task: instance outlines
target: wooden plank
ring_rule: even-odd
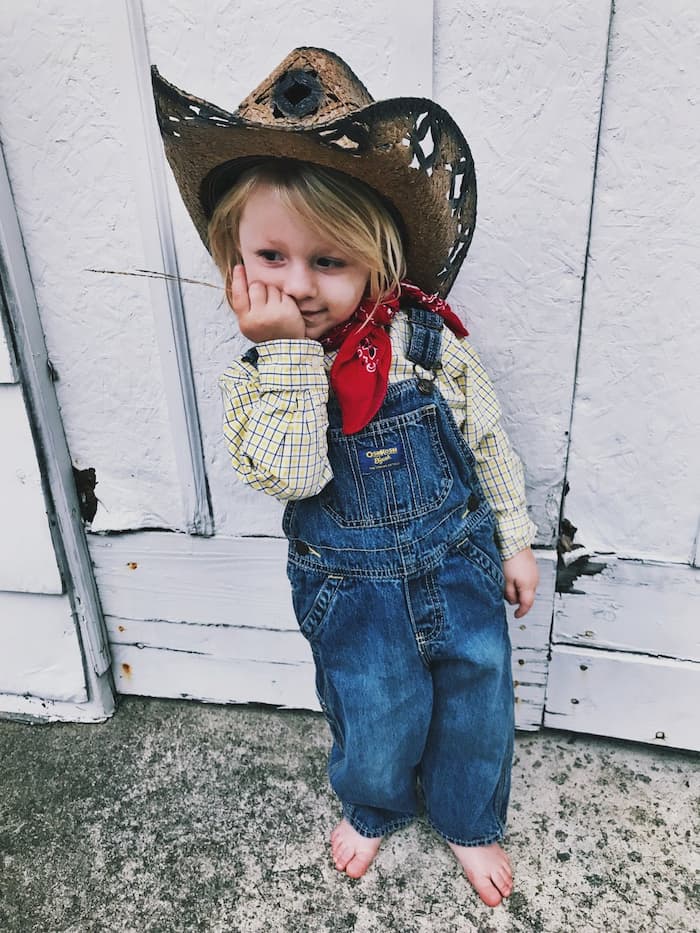
[[[128,619],[154,619],[206,624],[243,624],[276,630],[296,630],[285,569],[287,548],[286,540],[279,538],[199,538],[165,532],[139,532],[131,534],[102,536],[89,533],[88,542],[104,614]],[[511,641],[514,647],[546,650],[549,642],[557,557],[552,552],[537,551],[541,582],[535,606],[525,618],[516,621],[509,608]]]
[[[700,707],[700,665],[694,662],[652,658],[644,656],[599,650],[583,650],[561,645],[553,648],[550,664],[544,720],[545,726],[620,738],[663,746],[700,750],[700,723],[697,712]]]
[[[291,664],[313,664],[311,652],[307,642],[296,628],[284,631],[232,625],[211,625],[176,623],[159,620],[136,620],[105,616],[111,648],[126,646],[164,650],[239,662]]]
[[[134,183],[143,243],[143,268],[163,271],[172,278],[148,281],[171,430],[174,441],[174,452],[184,509],[184,526],[189,533],[212,534],[214,528],[209,499],[195,388],[189,349],[182,290],[177,279],[178,269],[167,190],[166,168],[160,135],[154,113],[149,56],[141,0],[127,0],[113,6],[116,62],[120,74],[118,104],[123,116],[123,133],[131,155],[130,164],[135,167]],[[133,119],[138,112],[142,116],[140,121]]]
[[[607,565],[603,572],[595,576],[582,578],[573,585],[578,592],[557,595],[555,602],[553,642],[664,656],[684,660],[700,661],[700,575],[697,570],[686,565],[649,563],[601,558]]]
[[[8,694],[0,694],[0,718],[36,723],[55,722],[100,723],[108,719],[114,709],[106,710],[104,704],[95,699],[82,703],[58,701],[26,695]]]
[[[280,539],[262,538],[201,538],[164,532],[141,532],[132,534],[103,536],[87,535],[104,614],[133,619],[153,619],[208,624],[251,624],[261,628],[296,629],[285,571],[286,542]]]
[[[2,520],[0,527],[0,590],[6,590],[52,594],[60,594],[63,589],[49,525],[39,469],[32,434],[24,404],[21,386],[17,385],[0,385],[0,437],[4,438],[3,451],[0,461],[0,513]]]
[[[217,628],[200,638],[198,653],[184,648],[175,649],[158,644],[163,638],[181,643],[181,635],[188,626],[165,623],[139,623],[109,618],[110,629],[115,631],[115,640],[112,644],[115,682],[118,692],[127,694],[192,699],[205,702],[230,703],[266,703],[285,708],[320,710],[315,693],[313,663],[308,645],[299,633],[284,633],[288,656],[288,660],[280,660],[280,634],[261,630],[254,634],[238,630]],[[517,666],[519,658],[517,653],[514,657],[514,676],[531,679],[532,683],[516,682],[515,693],[516,728],[520,730],[540,729],[545,690],[541,663],[530,668]],[[135,645],[122,640],[137,632],[143,640]],[[229,651],[241,648],[244,656],[227,656],[224,641]],[[255,657],[245,657],[250,653],[250,644],[255,644]],[[163,629],[156,633],[153,627],[158,625]]]
[[[387,38],[400,40],[401,48],[387,55],[389,71],[381,93],[381,98],[411,96],[433,98],[433,72],[434,52],[433,45],[434,23],[434,0],[414,0],[409,5],[403,0],[389,0],[387,6],[390,11],[390,22],[400,23],[400,29],[396,29],[396,35]]]
[[[206,702],[227,703],[265,703],[284,708],[318,709],[314,688],[313,669],[310,665],[280,663],[267,661],[256,662],[235,660],[153,648],[140,648],[128,645],[114,645],[113,650],[115,683],[118,692],[138,695],[193,699]]]
[[[278,539],[207,539],[156,532],[111,537],[88,536],[114,657],[118,690],[157,696],[181,696],[217,702],[262,702],[298,708],[317,709],[313,685],[313,664],[309,646],[300,634],[293,613],[285,571],[286,542]],[[535,606],[525,620],[514,620],[513,609],[508,608],[513,654],[517,728],[526,729],[540,728],[544,698],[555,564],[551,553],[540,558],[542,587]],[[118,666],[127,663],[128,677]]]
[[[81,648],[68,597],[0,592],[0,615],[2,646],[0,654],[0,694],[15,694],[75,703],[85,702],[88,698],[86,690]]]

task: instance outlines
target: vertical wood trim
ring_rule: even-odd
[[[6,323],[6,310],[2,296],[0,293],[0,384],[16,384],[19,380],[16,363],[11,348],[11,343],[9,336],[9,323]]]
[[[178,278],[179,270],[167,191],[166,172],[151,90],[150,61],[144,18],[140,0],[124,0],[124,14],[115,8],[115,24],[124,34],[116,43],[115,57],[121,60],[125,136],[135,169],[133,173],[146,267],[164,272],[174,278],[148,281],[150,290],[177,467],[185,512],[185,527],[190,534],[211,535],[214,531],[183,301]]]
[[[572,434],[581,352],[581,346],[590,250],[595,202],[602,129],[612,34],[613,19],[615,12],[615,0],[610,0],[610,6],[605,59],[603,69],[595,155],[591,190],[590,205],[582,281],[576,352],[575,356],[569,419],[559,519],[559,529],[565,513],[568,470],[572,446]]]
[[[25,400],[41,470],[48,516],[58,563],[70,598],[72,611],[86,656],[86,674],[91,710],[98,716],[110,716],[114,708],[114,693],[108,671],[111,661],[104,621],[93,575],[72,472],[72,465],[55,392],[50,376],[49,362],[33,285],[3,154],[0,158],[0,275],[8,317],[22,379]]]

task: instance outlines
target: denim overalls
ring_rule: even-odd
[[[317,693],[334,738],[328,766],[330,783],[342,802],[344,816],[358,832],[370,838],[386,834],[412,821],[418,809],[417,783],[421,787],[428,822],[447,840],[462,845],[484,845],[501,839],[505,829],[513,738],[513,693],[500,557],[495,545],[493,515],[477,480],[475,460],[433,378],[439,366],[442,318],[421,308],[409,311],[411,337],[406,357],[432,375],[391,384],[379,413],[359,434],[343,436],[339,410],[332,398],[329,404],[329,456],[334,478],[317,496],[287,504],[283,528],[289,540],[288,572],[296,616],[315,658]]]

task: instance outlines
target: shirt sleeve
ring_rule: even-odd
[[[492,508],[495,516],[497,545],[504,561],[531,545],[537,529],[528,516],[522,463],[514,451],[500,422],[501,410],[492,384],[484,369],[476,352],[466,341],[460,341],[454,349],[462,357],[461,374],[459,380],[465,400],[465,416],[461,429],[475,457],[477,474],[484,493]]]
[[[309,340],[273,340],[257,344],[257,367],[247,361],[235,361],[219,379],[224,409],[223,430],[235,473],[248,485],[283,501],[307,498],[320,492],[332,477],[327,451],[327,416],[328,386],[322,347],[318,342]]]

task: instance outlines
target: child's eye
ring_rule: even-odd
[[[342,268],[347,264],[342,260],[329,257],[319,257],[316,261],[321,268],[327,269]]]
[[[274,250],[259,250],[256,255],[262,259],[269,262],[277,262],[282,258],[280,253]]]

